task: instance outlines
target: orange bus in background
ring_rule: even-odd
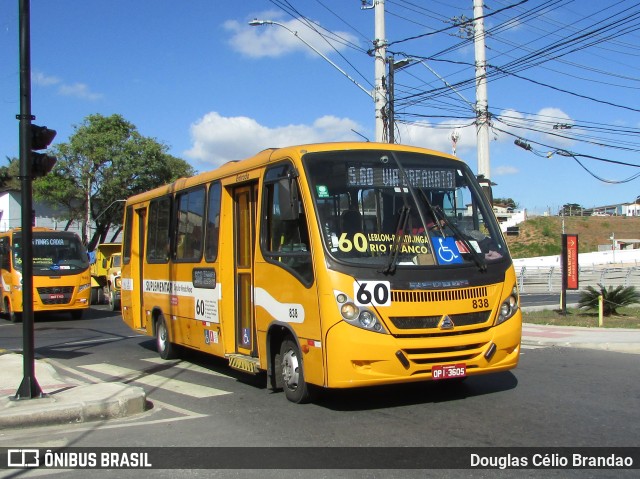
[[[134,330],[155,337],[161,358],[175,357],[179,345],[229,359],[229,366],[253,374],[265,372],[269,388],[283,389],[290,402],[308,402],[319,388],[345,388],[433,380],[451,380],[512,369],[518,364],[521,335],[521,317],[514,267],[490,203],[467,165],[449,154],[393,144],[358,143],[330,143],[266,150],[255,156],[128,198],[125,209],[122,260],[122,319]]]
[[[53,311],[58,312],[70,312],[73,319],[80,319],[90,303],[91,279],[87,252],[78,235],[72,232],[60,231],[37,227],[32,229],[33,261],[33,312]],[[14,229],[0,233],[0,267],[2,298],[2,310],[14,322],[20,321],[23,312],[22,293],[22,254],[23,246],[21,229]]]

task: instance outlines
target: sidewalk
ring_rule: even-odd
[[[619,352],[640,354],[640,329],[601,328],[574,327],[528,324],[523,324],[522,341],[523,345],[555,346],[602,350]]]
[[[90,384],[80,382],[70,378],[61,376],[47,360],[39,359],[35,360],[35,378],[46,397],[17,400],[13,399],[23,380],[23,355],[0,350],[0,429],[19,428],[90,421],[124,417],[144,412],[146,404],[146,393],[142,388],[117,382]]]
[[[23,360],[21,354],[0,351],[0,429],[17,428],[57,424],[73,423],[124,417],[144,412],[146,403],[146,394],[142,388],[118,382],[91,384],[83,383],[59,374],[51,363],[44,359],[35,360],[35,376],[46,397],[33,399],[13,400],[23,378]],[[523,324],[522,345],[572,347],[640,354],[640,329],[620,329],[569,327]]]

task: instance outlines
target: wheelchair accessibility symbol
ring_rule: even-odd
[[[449,237],[441,238],[443,237],[436,237],[436,253],[439,264],[455,264],[462,263],[463,261],[458,248],[455,242],[455,238]]]
[[[242,344],[245,345],[249,345],[251,341],[250,338],[250,329],[246,328],[243,328],[242,333]]]

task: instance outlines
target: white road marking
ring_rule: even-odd
[[[172,367],[174,367],[186,370],[214,376],[219,377],[230,379],[236,379],[231,376],[223,374],[189,362],[185,361],[177,360],[173,361],[169,360],[164,360],[158,357],[151,358],[147,358],[142,360],[144,361],[156,364],[172,364]]]
[[[156,374],[149,374],[131,369],[104,363],[85,365],[79,366],[80,368],[106,375],[121,381],[133,381],[154,388],[159,388],[176,393],[198,398],[204,398],[230,394],[230,392],[166,377]]]

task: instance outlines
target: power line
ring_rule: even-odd
[[[458,28],[465,25],[471,25],[473,21],[482,18],[488,18],[497,14],[503,11],[508,10],[517,6],[528,2],[528,0],[522,0],[517,3],[503,8],[491,13],[482,16],[477,19],[469,19],[459,24],[455,24],[451,26],[435,31],[413,36],[400,40],[388,43],[387,47],[397,44],[426,37],[445,32],[454,28]]]

